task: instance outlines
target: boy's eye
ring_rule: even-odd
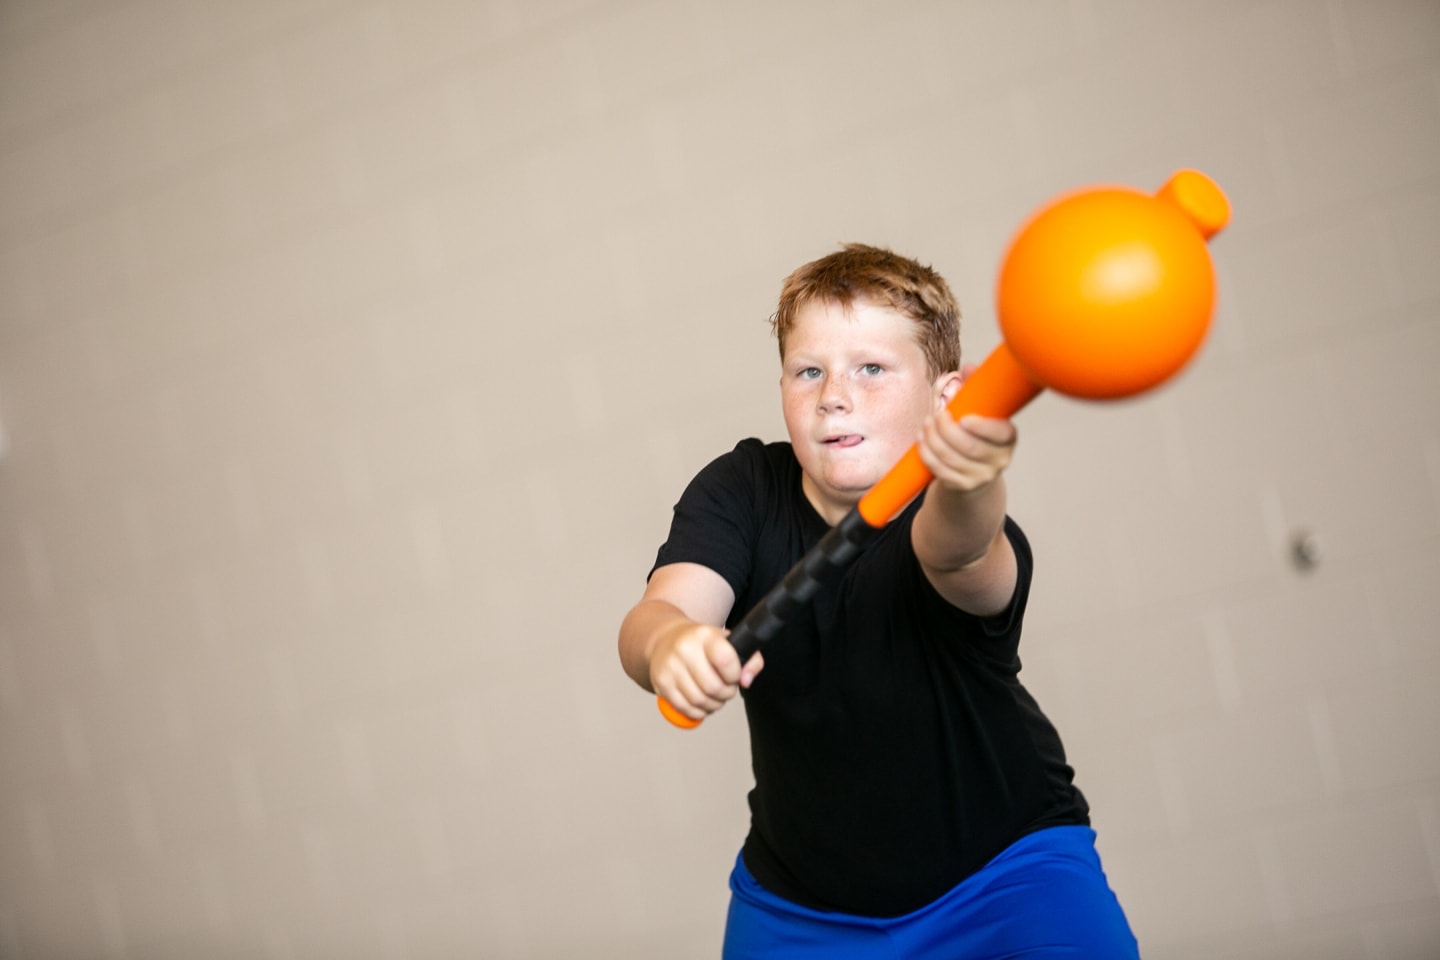
[[[813,367],[808,367],[798,371],[798,377],[802,379],[814,379],[820,377],[820,369]]]
[[[868,363],[861,366],[861,371],[868,375],[874,375],[879,373],[882,371],[882,367],[876,363]]]

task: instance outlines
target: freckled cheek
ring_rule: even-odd
[[[885,419],[885,432],[892,446],[899,447],[902,452],[916,440],[922,429],[930,408],[910,404],[898,405],[889,412]]]
[[[786,415],[803,415],[813,411],[817,402],[816,394],[814,390],[792,388],[782,391],[782,408]]]
[[[782,415],[787,431],[790,435],[792,442],[798,443],[803,441],[808,435],[810,431],[810,414],[811,406],[806,404],[803,400],[786,396],[782,403]]]

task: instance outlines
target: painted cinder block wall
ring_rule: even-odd
[[[1061,190],[1101,181],[1155,188],[1179,166],[1207,170],[1232,196],[1234,224],[1212,245],[1222,290],[1213,333],[1193,367],[1156,395],[1105,408],[1044,395],[1022,414],[1011,504],[1039,555],[1023,675],[1062,730],[1094,810],[1102,854],[1148,958],[1402,960],[1440,956],[1440,102],[1440,6],[1430,0],[1069,0],[727,4],[614,0],[0,2],[0,703],[0,956],[142,958],[715,957],[749,778],[742,717],[723,713],[695,735],[671,731],[619,670],[613,643],[689,475],[744,435],[782,438],[767,318],[785,272],[849,239],[887,244],[937,265],[958,290],[969,359],[996,345],[992,281],[1007,239],[1026,214]],[[1310,534],[1318,564],[1297,568],[1291,545]]]

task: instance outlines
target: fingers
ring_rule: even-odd
[[[1015,445],[1018,432],[1013,422],[1007,419],[992,418],[969,414],[956,421],[948,417],[941,418],[958,427],[963,431],[993,446],[1008,447]]]
[[[1017,431],[1009,420],[966,415],[957,423],[942,411],[926,420],[918,443],[921,459],[941,483],[951,488],[968,491],[976,490],[994,481],[1009,464],[1017,438]]]
[[[748,689],[764,666],[764,659],[762,654],[757,651],[746,663],[741,672],[738,685],[743,688]]]
[[[656,691],[682,713],[697,720],[718,710],[738,693],[742,670],[738,655],[728,641],[726,631],[711,626],[692,624],[670,641],[668,650],[656,657],[652,665],[652,683]]]

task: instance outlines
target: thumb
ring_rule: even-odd
[[[740,687],[748,689],[764,666],[763,654],[757,652],[748,660],[742,669],[740,680]]]

